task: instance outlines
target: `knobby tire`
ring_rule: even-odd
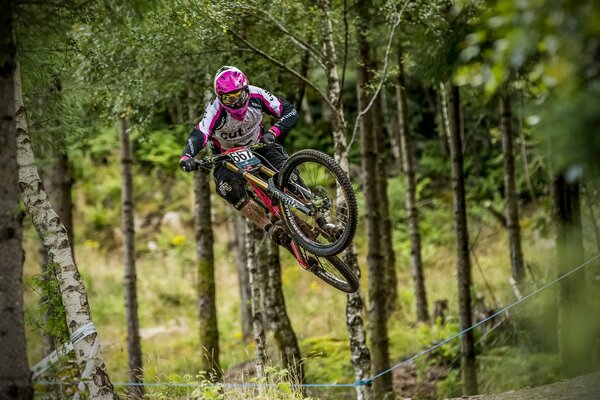
[[[316,163],[326,168],[334,177],[341,190],[348,209],[346,225],[341,235],[332,242],[325,244],[311,239],[303,232],[293,211],[294,207],[284,203],[280,203],[281,215],[293,238],[304,248],[315,255],[324,257],[333,256],[342,252],[350,245],[356,233],[358,217],[358,209],[355,194],[349,177],[331,157],[317,150],[307,149],[294,153],[283,166],[279,175],[279,187],[284,191],[293,185],[291,178],[293,172],[303,163]],[[292,195],[288,189],[287,194]]]

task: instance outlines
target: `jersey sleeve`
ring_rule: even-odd
[[[201,120],[191,131],[182,154],[182,157],[194,158],[206,145],[212,133],[214,127],[220,115],[220,108],[214,100],[207,106],[203,117]]]
[[[270,128],[274,132],[276,136],[285,135],[296,123],[299,116],[296,110],[290,102],[283,98],[275,96],[265,90],[260,88],[256,88],[256,94],[252,93],[251,96],[256,96],[260,101],[262,111],[269,115],[278,118],[277,122]]]

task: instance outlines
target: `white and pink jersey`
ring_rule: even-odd
[[[207,106],[203,117],[199,123],[191,132],[182,156],[195,157],[202,148],[211,140],[212,150],[216,153],[233,147],[244,146],[256,143],[260,140],[263,130],[262,121],[263,113],[276,117],[278,121],[270,128],[278,136],[287,132],[296,122],[298,118],[297,112],[287,100],[275,96],[261,88],[249,85],[249,104],[243,120],[238,120],[232,117],[223,106],[218,98],[213,99]]]

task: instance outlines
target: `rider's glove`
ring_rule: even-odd
[[[182,156],[180,159],[179,164],[182,169],[187,172],[190,172],[198,169],[198,167],[195,159],[188,156]]]
[[[196,163],[197,169],[207,170],[208,171],[212,169],[212,162],[206,159],[199,159],[201,160],[197,160]]]
[[[262,142],[266,144],[271,144],[275,143],[276,139],[275,134],[270,130],[263,134],[263,135],[261,139]]]

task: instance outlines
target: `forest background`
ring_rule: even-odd
[[[62,1],[7,1],[2,16],[2,113],[1,173],[3,178],[2,224],[18,234],[2,236],[2,328],[1,398],[17,391],[22,397],[61,398],[73,395],[83,374],[92,398],[112,398],[114,392],[132,397],[273,398],[438,398],[513,390],[597,370],[600,366],[600,318],[593,306],[598,304],[600,229],[598,225],[600,126],[600,6],[592,0],[402,1],[157,1]],[[265,238],[249,229],[215,193],[211,177],[182,173],[177,162],[188,134],[211,95],[214,72],[224,64],[242,68],[252,83],[290,100],[300,112],[300,122],[281,142],[289,153],[310,147],[335,156],[354,181],[362,215],[354,249],[344,257],[362,272],[360,293],[347,297],[301,269],[284,253],[274,267]],[[31,381],[28,369],[71,337],[77,350]],[[255,261],[259,268],[256,298],[263,315],[253,311],[245,267]],[[481,321],[482,325],[413,360],[408,359]],[[72,338],[92,321],[96,329],[79,341]],[[261,356],[261,334],[253,322],[264,321],[266,348]],[[52,217],[44,199],[46,191],[60,219]],[[491,319],[485,319],[523,298],[523,302]],[[544,286],[578,267],[577,271],[552,286]],[[325,385],[302,389],[288,382]],[[45,186],[34,184],[38,172]]]

